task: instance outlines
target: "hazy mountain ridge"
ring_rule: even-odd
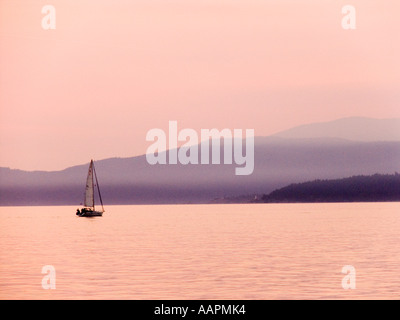
[[[362,117],[351,117],[347,118],[344,118],[333,121],[308,124],[295,127],[278,133],[274,135],[275,137],[290,138],[328,138],[332,137],[346,139],[356,141],[400,141],[400,118],[382,119],[377,119]]]
[[[104,202],[110,204],[149,203],[196,203],[208,202],[212,199],[227,196],[258,193],[267,193],[290,184],[317,179],[327,179],[342,178],[355,175],[371,175],[376,173],[391,174],[400,170],[400,141],[377,141],[363,142],[334,137],[330,138],[315,137],[294,139],[275,136],[255,138],[255,168],[253,174],[248,176],[235,176],[236,164],[228,165],[148,165],[145,155],[131,158],[112,158],[96,161],[96,168]],[[88,163],[53,172],[37,171],[30,172],[5,168],[0,168],[0,205],[38,204],[78,204],[82,200]]]
[[[317,180],[294,184],[291,184],[283,188],[275,190],[269,194],[265,194],[261,197],[260,202],[273,203],[282,202],[286,203],[291,202],[352,202],[375,201],[400,201],[400,176],[397,172],[393,175],[383,175],[377,174],[369,176],[354,176],[341,179],[321,180]]]

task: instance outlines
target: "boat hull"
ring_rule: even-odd
[[[102,216],[103,214],[103,212],[101,211],[85,211],[87,212],[82,212],[79,214],[77,215],[80,217],[91,217]]]

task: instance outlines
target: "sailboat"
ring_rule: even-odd
[[[85,193],[84,198],[84,206],[81,210],[77,209],[76,215],[83,217],[88,217],[101,216],[105,212],[104,209],[101,195],[93,160],[91,160],[89,167],[86,183]],[[94,190],[96,186],[97,188],[101,205],[101,210],[96,210],[95,206],[94,195]]]

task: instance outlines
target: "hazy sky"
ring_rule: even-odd
[[[124,157],[144,154],[150,143],[144,139],[151,128],[167,129],[169,120],[177,120],[179,128],[225,128],[254,129],[257,136],[264,136],[301,124],[353,116],[384,118],[400,117],[400,40],[400,1],[395,0],[151,0],[0,0],[0,166],[30,170],[53,170],[115,156]],[[348,3],[356,8],[356,30],[343,30],[341,8]],[[56,10],[56,30],[42,29],[42,7],[50,3]]]

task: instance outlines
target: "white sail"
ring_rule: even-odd
[[[94,194],[93,175],[93,161],[91,161],[89,168],[86,185],[84,202],[84,206],[87,207],[94,207]]]

